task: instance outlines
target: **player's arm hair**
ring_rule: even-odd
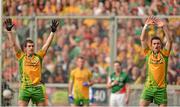
[[[57,20],[52,20],[51,31],[51,32],[46,41],[42,48],[42,51],[43,49],[46,53],[54,37],[54,34],[57,28],[58,24],[59,24]]]
[[[126,97],[130,98],[128,97],[130,97],[130,92],[131,92],[129,83],[126,83]]]
[[[16,41],[15,34],[14,36],[12,31],[7,31],[8,38],[10,42],[10,43],[12,46],[15,52],[15,53],[19,51],[20,49],[21,51],[21,49],[17,42]]]
[[[106,87],[109,89],[112,88],[113,84],[114,85],[112,81],[111,83],[110,76],[107,81]]]
[[[142,30],[140,38],[142,47],[143,48],[145,49],[148,48],[148,44],[147,41],[148,43],[147,39],[148,39],[146,35],[146,30],[148,25],[146,24],[145,24]]]
[[[89,80],[88,85],[91,86],[95,83],[94,82],[91,78],[91,80]]]
[[[74,82],[70,80],[68,84],[68,91],[69,95],[72,95],[73,83]]]
[[[90,76],[88,80],[88,86],[92,86],[94,83],[92,76],[93,76],[91,70],[89,76],[90,74]]]
[[[8,38],[10,43],[10,46],[11,44],[13,48],[15,52],[15,53],[21,49],[19,45],[17,44],[15,36],[13,34],[12,29],[14,25],[11,18],[9,18],[5,20],[4,23],[7,33]]]
[[[164,33],[167,41],[165,46],[165,50],[166,48],[169,52],[171,49],[173,40],[172,35],[169,34],[168,26],[166,25],[164,25],[163,28]]]
[[[54,33],[52,32],[51,32],[46,41],[42,48],[42,51],[43,49],[46,53],[54,37]]]
[[[71,70],[70,77],[68,85],[68,92],[69,96],[72,96],[73,87],[74,81],[74,77],[72,72]]]
[[[146,35],[146,30],[148,25],[154,25],[155,17],[154,16],[150,16],[146,19],[145,24],[142,30],[141,35],[140,37],[141,41],[142,48],[147,49],[148,47],[148,37]]]

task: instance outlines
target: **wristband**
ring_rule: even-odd
[[[145,24],[143,28],[146,29],[148,25],[149,24]]]
[[[84,81],[83,86],[89,86],[89,83],[87,82],[85,82]]]
[[[111,84],[111,86],[114,86],[115,85],[113,81]]]
[[[72,95],[69,95],[69,102],[71,105],[74,101],[74,99]]]

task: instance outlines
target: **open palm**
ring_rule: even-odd
[[[9,18],[4,21],[6,29],[8,30],[6,31],[11,31],[12,27],[13,29],[14,23],[13,25],[12,20],[13,19]]]
[[[159,19],[158,17],[156,20],[155,18],[155,24],[159,27],[163,27],[165,25],[164,21]]]
[[[145,24],[150,25],[150,24],[154,24],[154,19],[156,19],[152,16],[150,16],[146,19]]]

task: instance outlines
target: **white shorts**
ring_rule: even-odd
[[[110,98],[110,106],[113,107],[120,107],[125,106],[125,93],[121,94],[119,93],[111,93]]]

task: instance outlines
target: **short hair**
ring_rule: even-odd
[[[155,36],[151,38],[151,43],[152,45],[152,41],[155,40],[159,40],[162,46],[162,42],[160,38],[160,37]]]
[[[116,61],[115,59],[114,64],[117,63],[121,66],[121,62],[117,60]]]
[[[27,47],[27,43],[33,43],[34,45],[34,42],[32,40],[28,39],[24,41],[23,46],[24,48]]]
[[[79,59],[83,59],[84,61],[85,57],[81,55],[80,55],[76,58]]]

